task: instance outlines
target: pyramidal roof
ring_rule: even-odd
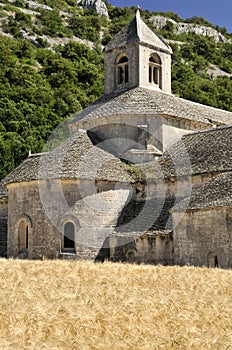
[[[86,130],[80,130],[80,129],[68,138],[58,146],[51,151],[37,154],[33,154],[23,161],[20,165],[4,178],[0,184],[0,198],[4,195],[3,190],[5,190],[3,186],[11,183],[49,179],[67,179],[94,180],[124,182],[134,182],[136,179],[131,171],[130,166],[124,163],[113,155],[102,148],[95,146],[90,139]]]
[[[160,38],[147,26],[141,18],[139,9],[138,9],[135,16],[132,21],[117,34],[114,39],[107,44],[105,48],[105,52],[110,51],[116,48],[122,47],[134,42],[140,42],[147,45],[152,46],[156,49],[167,52],[171,54],[172,52],[171,48]]]
[[[191,198],[187,198],[183,200],[175,206],[175,211],[182,211],[182,210],[186,211],[187,206],[187,210],[204,208],[221,207],[225,207],[232,206],[232,172],[224,173],[218,175],[207,181],[204,185],[199,188],[193,189],[191,196]]]

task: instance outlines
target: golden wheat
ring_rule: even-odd
[[[122,350],[182,349],[213,350],[232,349],[232,290],[231,285],[232,271],[228,270],[186,267],[170,267],[105,263],[99,264],[88,262],[1,260],[0,259],[0,350],[18,349],[43,350],[71,349],[92,350]]]

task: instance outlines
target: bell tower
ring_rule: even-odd
[[[171,48],[148,27],[141,18],[139,8],[134,18],[123,30],[118,33],[112,41],[107,44],[104,50],[105,84],[105,94],[115,91],[128,89],[134,87],[142,87],[162,91],[167,93],[171,93],[171,56],[172,52]]]

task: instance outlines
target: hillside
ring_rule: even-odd
[[[136,7],[126,8],[113,7],[108,3],[100,2],[100,8],[107,11],[106,16],[98,14],[93,8],[82,8],[82,2],[74,0],[41,1],[15,0],[0,1],[0,161],[2,165],[0,172],[0,179],[17,166],[27,155],[29,151],[33,153],[41,151],[52,130],[62,121],[84,108],[103,94],[103,61],[102,48],[134,16]],[[173,52],[172,79],[172,92],[178,96],[212,106],[232,111],[232,36],[223,28],[213,26],[202,18],[196,17],[186,20],[173,13],[159,13],[140,10],[145,21],[172,46]],[[178,28],[183,27],[181,23],[186,23],[187,29],[181,32]],[[198,28],[209,28],[200,32]]]
[[[0,292],[1,314],[0,322],[1,350],[11,350],[22,349],[35,350],[39,349],[60,350],[72,349],[81,350],[125,350],[162,350],[180,349],[231,350],[232,338],[232,328],[231,324],[232,312],[232,298],[231,283],[232,271],[216,269],[185,267],[169,267],[107,263],[97,264],[86,262],[2,260],[0,262],[0,278],[1,288]]]

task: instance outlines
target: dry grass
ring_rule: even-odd
[[[227,270],[185,267],[140,266],[121,264],[97,264],[82,262],[52,261],[22,261],[1,259],[0,264],[0,315],[0,349],[36,350],[49,349],[114,350],[191,349],[211,349],[215,350],[232,349],[232,270]]]

